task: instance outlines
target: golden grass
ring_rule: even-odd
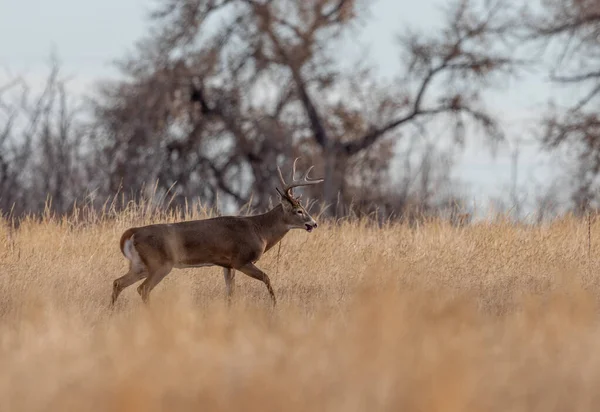
[[[431,222],[414,229],[400,224],[378,229],[362,221],[322,226],[314,233],[292,232],[284,239],[279,264],[276,247],[258,263],[270,275],[280,303],[272,312],[265,286],[238,273],[235,305],[227,309],[222,271],[216,268],[174,270],[152,293],[150,306],[144,307],[133,286],[124,291],[114,312],[108,308],[113,279],[126,272],[126,263],[118,248],[119,236],[129,225],[174,219],[157,213],[145,215],[128,211],[109,219],[105,217],[29,220],[13,231],[5,222],[0,229],[0,411],[159,411],[164,410],[241,411],[531,411],[596,410],[600,405],[600,330],[598,322],[600,226],[592,225],[592,255],[588,259],[587,222],[568,217],[544,227],[523,227],[500,221],[457,229],[441,222]]]

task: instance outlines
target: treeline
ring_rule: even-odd
[[[570,209],[579,213],[597,206],[600,163],[600,3],[593,0],[550,0],[536,7],[523,0],[451,1],[445,11],[444,25],[433,31],[402,28],[398,33],[398,50],[389,58],[401,60],[398,76],[390,82],[379,79],[371,62],[362,58],[353,65],[343,64],[337,50],[368,16],[369,0],[161,0],[151,15],[148,33],[119,64],[122,75],[117,81],[99,83],[97,91],[83,101],[70,93],[55,61],[42,91],[34,93],[18,76],[0,87],[0,211],[11,216],[48,211],[68,213],[76,201],[99,206],[118,192],[127,199],[146,192],[169,197],[169,205],[182,206],[187,199],[236,211],[243,207],[259,210],[269,206],[277,181],[277,164],[286,170],[296,156],[315,166],[315,173],[326,178],[324,186],[306,191],[305,196],[327,204],[325,213],[336,216],[373,214],[387,218],[446,213],[461,220],[470,207],[450,181],[453,153],[421,142],[430,125],[443,125],[454,146],[460,149],[467,138],[477,138],[493,144],[504,140],[502,120],[486,107],[485,92],[534,67],[554,82],[577,92],[578,100],[559,107],[548,105],[547,115],[541,119],[537,137],[546,151],[567,147],[573,160],[569,187]],[[392,160],[404,167],[391,168]]]

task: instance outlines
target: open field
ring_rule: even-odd
[[[279,261],[276,247],[257,264],[270,275],[280,305],[272,312],[265,285],[238,273],[235,304],[227,309],[222,271],[217,268],[174,270],[152,293],[150,306],[144,307],[133,286],[124,291],[113,313],[108,308],[113,279],[125,273],[127,264],[117,245],[121,232],[130,225],[169,220],[168,216],[143,217],[131,211],[110,219],[89,217],[60,221],[24,222],[16,232],[5,223],[0,230],[0,411],[157,411],[161,410],[244,411],[532,411],[597,410],[600,406],[600,324],[597,317],[600,300],[600,222],[591,224],[591,256],[588,256],[588,222],[568,217],[545,227],[527,228],[500,221],[459,228],[435,221],[416,228],[400,225],[378,229],[361,222],[324,225],[311,234],[297,230],[284,238]]]

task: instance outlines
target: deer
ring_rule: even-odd
[[[296,179],[296,158],[293,163],[290,183],[285,182],[281,169],[277,165],[281,188],[275,188],[279,196],[279,204],[262,214],[247,216],[224,216],[173,223],[154,224],[126,229],[120,239],[120,250],[129,263],[129,269],[126,274],[114,280],[111,302],[113,308],[122,290],[143,279],[137,290],[143,302],[148,304],[151,291],[175,268],[181,269],[214,266],[223,268],[227,298],[229,303],[234,293],[236,270],[264,283],[274,306],[277,302],[269,276],[255,265],[262,256],[280,241],[291,229],[301,229],[311,233],[318,225],[293,192],[293,188],[319,184],[325,179],[312,179],[308,176],[314,166],[310,166],[300,179]]]

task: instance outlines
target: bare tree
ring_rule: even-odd
[[[554,150],[558,148],[566,147],[575,152],[578,164],[577,171],[574,176],[575,186],[572,196],[574,209],[580,212],[585,211],[592,202],[598,202],[598,178],[600,170],[600,4],[597,0],[550,0],[542,3],[542,7],[529,11],[528,24],[530,29],[529,38],[544,47],[553,58],[550,78],[555,84],[579,95],[576,101],[566,107],[553,107],[544,120],[545,128],[542,141],[547,149]]]
[[[103,154],[101,164],[106,173],[97,183],[109,192],[121,187],[136,192],[146,182],[158,179],[163,191],[177,182],[179,194],[213,203],[220,192],[239,205],[252,201],[255,207],[265,208],[274,185],[275,166],[300,154],[325,177],[324,198],[328,204],[347,203],[356,198],[356,186],[368,187],[383,181],[396,143],[408,127],[419,127],[431,121],[449,121],[459,136],[472,125],[479,126],[487,138],[496,141],[503,137],[498,122],[483,106],[482,91],[514,73],[520,63],[514,59],[511,48],[514,14],[506,1],[455,1],[447,11],[447,21],[440,32],[429,34],[407,30],[398,38],[403,68],[394,85],[377,82],[368,65],[362,64],[351,70],[343,69],[335,50],[359,22],[368,3],[358,0],[267,1],[263,0],[165,0],[152,15],[153,29],[130,57],[120,63],[126,79],[105,86],[95,108],[97,124],[93,139]]]
[[[41,91],[33,92],[24,79],[17,77],[0,89],[0,116],[2,127],[0,134],[0,212],[16,215],[41,212],[48,206],[54,211],[61,213],[67,212],[72,206],[75,199],[83,197],[87,181],[84,171],[85,159],[82,146],[83,133],[77,121],[76,102],[70,100],[66,87],[66,80],[61,75],[58,60],[53,58],[48,76]]]

